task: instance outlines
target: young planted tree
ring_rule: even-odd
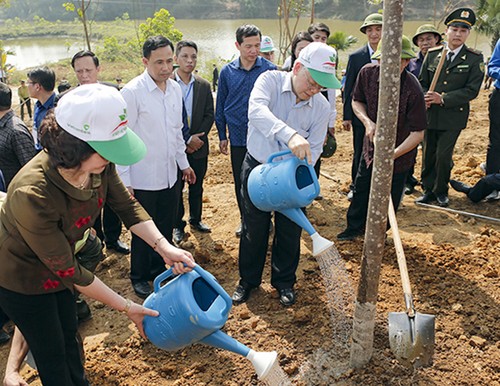
[[[361,272],[353,318],[353,329],[350,359],[351,367],[359,368],[367,364],[372,357],[377,298],[382,259],[385,244],[387,217],[393,170],[393,161],[399,103],[400,87],[400,70],[403,15],[403,6],[404,0],[385,0],[384,5],[384,31],[390,25],[390,33],[382,33],[382,51],[376,133],[374,143],[375,147],[368,213],[361,266]]]

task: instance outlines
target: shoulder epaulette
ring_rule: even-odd
[[[477,55],[481,55],[482,53],[483,52],[474,48],[468,47],[466,47],[468,51]]]

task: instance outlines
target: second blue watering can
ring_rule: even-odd
[[[276,161],[275,158],[290,154],[291,150],[287,150],[273,154],[268,158],[267,163],[256,166],[250,173],[247,184],[248,193],[251,201],[259,210],[268,212],[276,211],[281,213],[300,226],[310,235],[313,243],[313,255],[315,256],[329,249],[334,243],[320,236],[309,221],[301,208],[308,206],[320,192],[319,182],[313,167],[307,163],[307,159],[301,160],[294,156]]]
[[[275,161],[275,159],[291,153],[290,149],[285,151],[272,154],[268,159],[266,163],[259,165],[252,170],[248,179],[248,193],[253,204],[259,209],[263,211],[281,211],[285,209],[305,207],[310,204],[320,191],[320,186],[313,167],[308,164],[307,160],[301,160],[295,156]]]
[[[175,277],[171,269],[159,275],[154,281],[154,291],[144,302],[143,306],[160,312],[158,317],[145,316],[143,323],[145,333],[148,338],[155,346],[168,351],[174,351],[198,342],[231,351],[241,355],[250,360],[254,366],[258,375],[262,380],[266,377],[277,362],[277,352],[257,352],[244,345],[220,330],[226,322],[232,305],[232,301],[228,294],[211,274],[197,264],[192,271]],[[170,279],[165,285],[161,284]]]

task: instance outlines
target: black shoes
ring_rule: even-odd
[[[283,306],[287,307],[293,305],[296,301],[296,294],[293,288],[287,288],[285,289],[280,289],[279,292],[280,298],[280,302]]]
[[[255,288],[251,287],[245,283],[239,283],[232,296],[232,299],[233,303],[242,303],[247,301],[250,296],[251,291]]]
[[[174,228],[173,231],[173,242],[177,245],[178,245],[183,241],[185,237],[185,233],[183,229],[179,228]]]
[[[11,338],[10,334],[5,331],[6,330],[0,329],[0,345],[7,343],[10,339]]]
[[[235,232],[236,237],[239,237],[237,238],[241,237],[242,231],[242,225],[241,222]]]
[[[151,287],[149,283],[148,282],[144,282],[140,281],[142,282],[138,282],[132,283],[132,284],[134,291],[139,298],[145,299],[153,292]]]
[[[129,254],[130,250],[127,244],[124,243],[118,239],[119,240],[117,240],[113,242],[106,242],[106,248],[109,250],[113,250],[119,253],[124,254]]]
[[[447,195],[445,194],[439,194],[441,195],[437,195],[437,201],[439,206],[442,207],[448,207],[449,203],[449,199]]]
[[[90,309],[88,305],[85,301],[85,300],[78,298],[76,301],[76,311],[78,322],[79,324],[87,321],[91,319],[92,318],[92,314]]]
[[[419,203],[428,204],[435,201],[436,200],[436,196],[435,195],[433,192],[425,192],[423,195],[415,200],[415,203]]]
[[[203,233],[209,233],[211,232],[211,228],[207,225],[200,221],[198,222],[190,222],[190,226],[196,230]]]
[[[454,190],[455,190],[462,193],[468,194],[472,187],[462,182],[455,180],[450,180],[450,184]]]
[[[324,197],[320,194],[317,194],[319,195],[314,198],[315,201],[319,201],[323,200]]]
[[[353,240],[358,237],[363,235],[364,234],[364,230],[362,230],[346,228],[345,230],[337,235],[337,239],[341,241],[348,241]]]

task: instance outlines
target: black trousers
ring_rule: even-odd
[[[119,239],[121,232],[122,227],[122,223],[119,217],[111,208],[108,204],[105,204],[100,216],[98,216],[94,224],[94,228],[96,231],[98,237],[103,241],[110,244],[115,242]]]
[[[26,295],[11,291],[0,287],[0,305],[21,332],[26,340],[34,357],[41,381],[44,386],[88,386],[89,382],[86,377],[77,337],[77,321],[75,317],[76,310],[73,294],[68,290],[48,294],[36,295]]]
[[[353,156],[351,170],[351,176],[352,186],[354,186],[354,182],[358,173],[359,165],[361,159],[363,147],[363,142],[365,134],[365,128],[362,124],[354,123],[354,120],[352,124],[353,144]]]
[[[189,186],[188,200],[189,204],[189,211],[190,215],[189,220],[190,223],[197,223],[201,221],[202,217],[203,184],[204,178],[206,174],[208,165],[208,158],[195,159],[188,155],[188,161],[196,176],[196,183]],[[180,178],[179,189],[179,205],[175,223],[175,228],[183,229],[187,223],[183,219],[185,213],[185,209],[183,199],[183,191],[185,184],[183,180]]]
[[[372,171],[373,169],[372,165],[367,169],[365,159],[361,158],[359,169],[355,181],[353,197],[347,212],[347,229],[361,231],[365,228],[367,218]],[[402,200],[408,171],[401,173],[393,174],[391,189],[391,197],[395,207],[396,212]]]
[[[486,174],[494,174],[500,172],[500,89],[494,88],[489,101],[489,117],[490,121],[489,140],[487,151],[486,170]]]
[[[240,218],[242,215],[241,187],[241,177],[242,165],[248,148],[241,146],[231,146],[230,151],[231,163],[233,176],[235,187],[235,191],[238,207],[240,214]]]
[[[269,242],[269,227],[271,219],[271,213],[261,211],[254,206],[249,198],[247,186],[248,177],[252,169],[260,164],[248,153],[244,160],[242,170],[242,201],[243,207],[242,230],[239,249],[239,264],[240,280],[252,287],[256,287],[260,285]],[[299,262],[300,254],[301,227],[280,213],[275,211],[274,225],[275,232],[272,246],[271,265],[271,285],[279,290],[293,287],[296,280],[296,271]]]
[[[500,190],[500,172],[495,174],[490,174],[480,179],[472,188],[467,195],[473,202],[478,202],[485,198],[491,193],[496,190]]]
[[[180,183],[179,178],[173,187],[156,191],[134,190],[134,195],[137,200],[149,214],[164,237],[171,243],[174,224],[178,209],[179,191],[178,187]],[[132,234],[131,251],[131,268],[130,277],[132,282],[149,281],[153,279],[165,270],[165,264],[163,258],[150,247],[149,245],[136,235]]]
[[[448,194],[448,185],[453,164],[452,158],[455,145],[462,130],[449,129],[444,131],[440,130],[428,130],[425,131],[423,146],[423,156],[421,180],[425,192],[433,192],[435,195]]]

